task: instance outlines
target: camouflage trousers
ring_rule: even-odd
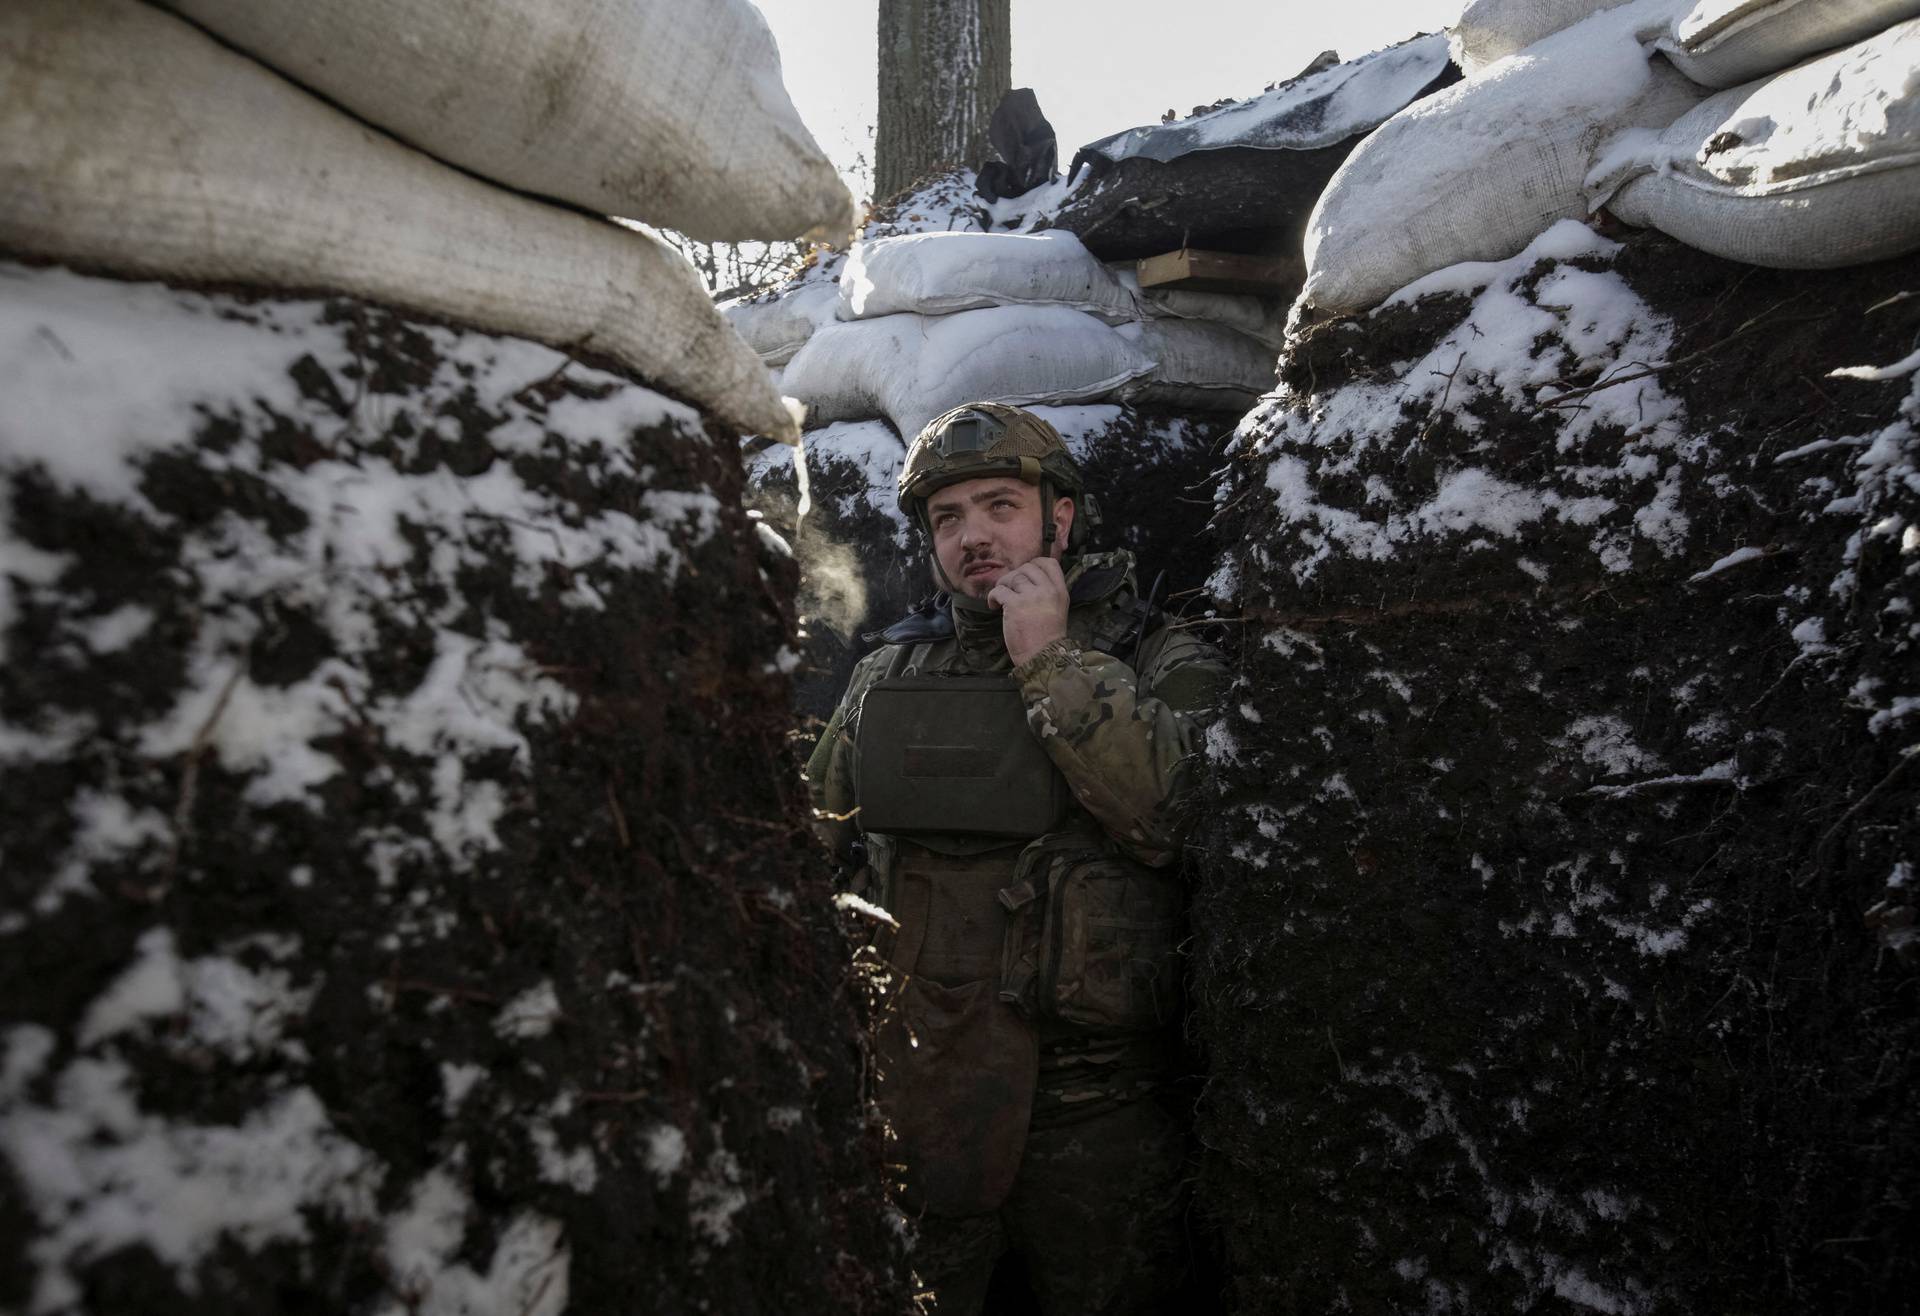
[[[1167,1071],[1161,1064],[1141,1063],[1140,1047],[1089,1042],[1049,1046],[1043,1051],[1039,1089],[1018,1175],[1006,1202],[996,1212],[958,1217],[921,1216],[911,1261],[924,1289],[932,1291],[934,1316],[981,1316],[995,1265],[1008,1251],[1022,1256],[1043,1316],[1127,1316],[1159,1310],[1157,1304],[1180,1284],[1188,1264],[1185,1223],[1189,1192],[1189,1122],[1167,1096]]]

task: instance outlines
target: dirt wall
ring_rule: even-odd
[[[881,1199],[858,1040],[824,870],[809,848],[786,746],[792,571],[745,519],[737,437],[675,400],[533,345],[412,322],[357,301],[260,301],[6,266],[0,366],[8,397],[0,471],[1,793],[0,923],[0,1307],[41,1312],[891,1312],[905,1309],[895,1222]]]
[[[1917,1151],[1913,861],[1920,842],[1914,647],[1920,405],[1910,374],[1878,382],[1828,373],[1907,357],[1920,327],[1920,262],[1807,274],[1739,268],[1644,234],[1620,247],[1560,231],[1524,258],[1366,317],[1314,327],[1282,359],[1283,396],[1248,417],[1221,498],[1225,564],[1215,583],[1243,608],[1240,683],[1210,751],[1216,771],[1195,910],[1196,1025],[1211,1067],[1199,1127],[1211,1157],[1202,1192],[1226,1231],[1235,1311],[1896,1312],[1911,1302]]]

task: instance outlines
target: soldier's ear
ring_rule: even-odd
[[[1056,554],[1063,552],[1070,541],[1070,535],[1076,512],[1075,504],[1071,498],[1062,496],[1054,500],[1053,509]]]

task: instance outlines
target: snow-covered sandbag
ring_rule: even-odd
[[[1470,78],[1489,66],[1599,12],[1622,5],[1629,0],[1471,0],[1449,32],[1449,42],[1453,60]]]
[[[172,15],[132,0],[13,0],[0,11],[0,245],[25,255],[141,277],[348,293],[411,311],[615,360],[654,383],[701,404],[741,430],[791,438],[795,428],[758,359],[725,324],[684,259],[658,239],[491,187],[368,128]]]
[[[941,316],[896,315],[830,325],[817,332],[786,367],[782,388],[807,406],[809,423],[887,417],[902,436],[911,436],[944,411],[971,401],[998,401],[1020,404],[1088,401],[1104,397],[1154,368],[1155,362],[1117,330],[1091,315],[1059,306],[1005,306]]]
[[[1862,40],[1894,24],[1920,14],[1920,0],[1700,0],[1655,44],[1691,79],[1710,88],[1729,88],[1778,71],[1820,52]]]
[[[445,160],[519,189],[562,199],[596,212],[635,218],[707,240],[785,239],[811,233],[824,240],[842,240],[852,227],[852,197],[794,110],[783,83],[778,51],[761,13],[746,0],[492,0],[484,5],[429,1],[395,5],[382,0],[162,0],[218,35],[368,121]]]
[[[1121,283],[1135,298],[1142,312],[1149,317],[1207,321],[1238,331],[1277,349],[1283,344],[1285,335],[1285,309],[1278,299],[1267,299],[1251,295],[1161,287],[1141,288],[1132,262],[1110,267]]]
[[[1648,60],[1639,33],[1666,0],[1638,0],[1558,32],[1482,74],[1410,106],[1362,142],[1334,177],[1309,220],[1305,243],[1308,274],[1301,298],[1323,311],[1346,312],[1367,308],[1410,281],[1453,263],[1509,258],[1560,219],[1587,215],[1583,184],[1601,145],[1625,129],[1666,126],[1699,102],[1703,92],[1660,59]]]
[[[937,315],[992,306],[1058,306],[1092,314],[1115,324],[1132,320],[1139,314],[1133,298],[1072,233],[1056,230],[1031,235],[939,231],[856,243],[840,275],[841,319],[862,319],[901,313]]]
[[[1628,138],[1596,168],[1593,199],[1630,224],[1655,228],[1714,255],[1761,265],[1790,268],[1829,268],[1874,261],[1920,248],[1920,20],[1916,18],[1854,46],[1758,82],[1717,94],[1659,134],[1645,133]]]
[[[1125,385],[1119,395],[1124,401],[1184,410],[1244,412],[1258,396],[1273,389],[1276,376],[1276,350],[1260,341],[1226,327],[1201,320],[1166,318],[1123,327],[1120,332],[1156,362],[1153,371]]]
[[[820,326],[833,322],[839,302],[839,290],[833,282],[821,281],[803,284],[792,291],[762,299],[745,299],[723,304],[720,308],[728,321],[767,366],[785,365]]]

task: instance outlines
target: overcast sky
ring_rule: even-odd
[[[1170,107],[1181,114],[1224,97],[1245,97],[1296,73],[1324,49],[1335,49],[1347,59],[1424,31],[1440,30],[1458,15],[1464,0],[1159,0],[1012,0],[1014,86],[1031,86],[1058,135],[1063,169],[1079,145],[1139,124],[1154,122]],[[878,0],[757,0],[780,45],[786,82],[802,117],[844,173],[863,152],[870,163],[877,80],[875,57]]]

